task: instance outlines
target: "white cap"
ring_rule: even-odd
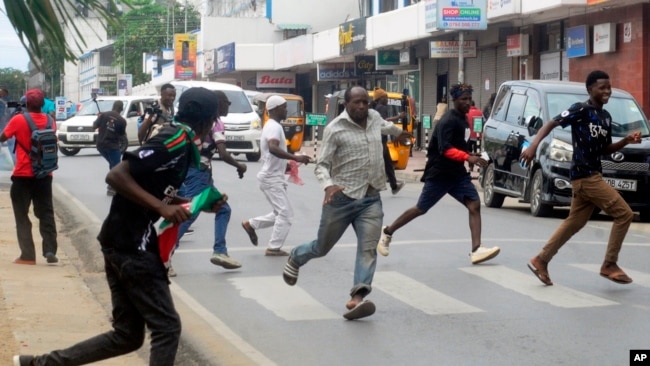
[[[327,94],[323,97],[328,98],[330,98],[334,95],[330,93],[328,94]]]
[[[269,97],[267,101],[266,102],[266,108],[269,112],[270,111],[279,106],[286,103],[286,101],[283,97],[276,95],[272,95],[274,96]]]

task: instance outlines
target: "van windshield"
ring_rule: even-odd
[[[97,102],[91,100],[84,102],[81,108],[76,114],[76,116],[83,116],[96,115],[100,112],[107,112],[112,110],[113,105],[116,100],[97,100]],[[128,103],[125,101],[123,101],[125,107]],[[99,109],[97,108],[99,104]],[[125,112],[123,110],[122,114]]]
[[[287,117],[303,118],[303,106],[301,101],[299,100],[287,100]]]
[[[604,107],[612,116],[612,137],[624,137],[635,131],[640,131],[643,137],[650,136],[650,128],[647,120],[638,105],[633,99],[617,97],[612,96]],[[585,102],[589,99],[587,95],[580,94],[548,93],[547,98],[549,117],[553,118],[573,104],[577,102]]]
[[[223,90],[227,97],[230,102],[229,113],[249,113],[253,111],[250,101],[242,90]],[[174,102],[174,106],[178,106],[178,103],[180,96],[188,87],[176,85],[176,98]]]

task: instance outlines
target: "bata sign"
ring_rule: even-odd
[[[257,72],[256,83],[256,88],[295,88],[295,74],[286,72]]]

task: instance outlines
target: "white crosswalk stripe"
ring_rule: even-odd
[[[551,287],[544,286],[530,274],[523,273],[500,265],[485,266],[480,266],[461,268],[459,269],[463,271],[494,283],[500,286],[529,297],[537,301],[548,303],[554,306],[565,308],[578,308],[617,305],[619,303],[566,287],[557,284]]]
[[[288,321],[320,320],[327,319],[342,319],[341,314],[337,314],[332,311],[320,303],[306,292],[297,286],[290,287],[283,282],[281,276],[266,276],[262,277],[241,277],[228,279],[240,292],[241,296],[255,301],[265,308],[273,312],[275,315]]]
[[[650,274],[634,270],[624,269],[624,270],[629,277],[633,279],[633,284],[645,287],[650,287]],[[600,273],[601,264],[579,264],[575,263],[570,265],[576,268],[591,272],[597,275]]]
[[[471,313],[482,312],[483,310],[462,302],[442,293],[428,287],[422,283],[397,272],[391,271],[376,272],[373,281],[373,288],[377,289],[427,314],[435,315]]]

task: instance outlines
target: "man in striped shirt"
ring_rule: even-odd
[[[357,236],[357,250],[354,275],[354,284],[350,292],[351,298],[346,305],[348,311],[343,316],[349,320],[357,319],[371,315],[375,312],[375,304],[364,299],[371,291],[371,285],[376,265],[376,244],[379,239],[383,213],[379,192],[385,189],[386,183],[381,140],[381,134],[388,134],[401,137],[405,133],[398,127],[382,119],[378,112],[369,109],[369,95],[363,87],[356,86],[344,91],[345,110],[325,128],[323,146],[317,161],[315,174],[325,192],[320,225],[316,239],[293,249],[284,270],[283,277],[288,286],[297,283],[299,268],[312,259],[324,256],[328,253],[344,233],[351,223]]]

